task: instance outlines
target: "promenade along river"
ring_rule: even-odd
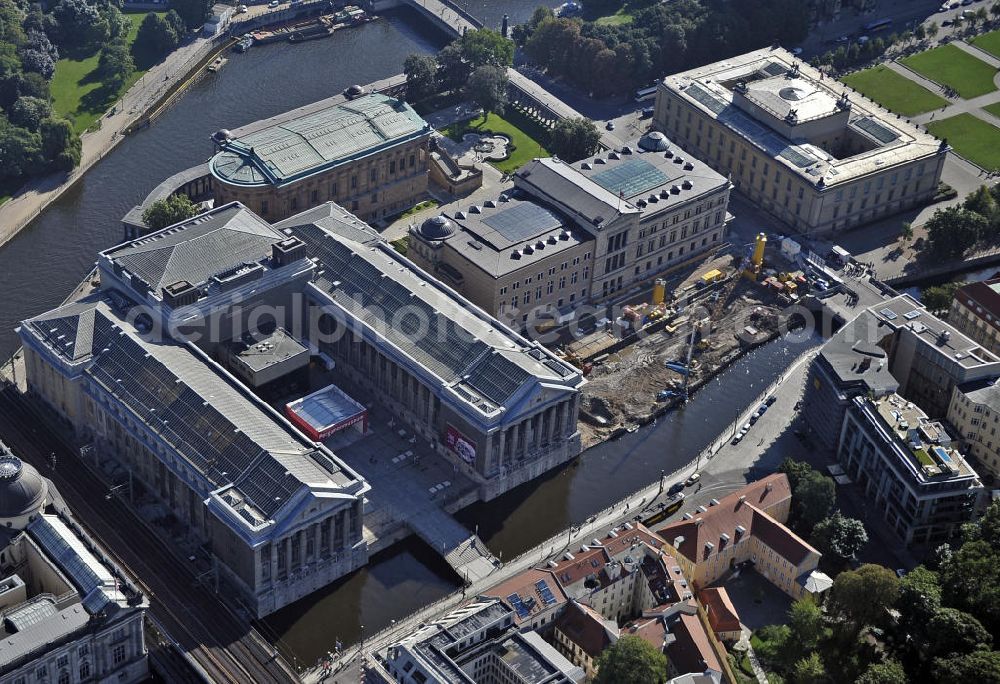
[[[224,70],[197,83],[150,128],[129,137],[0,252],[0,356],[6,358],[18,347],[13,327],[23,319],[57,305],[90,269],[98,252],[121,239],[120,217],[164,178],[207,158],[212,152],[209,135],[220,128],[231,128],[330,96],[355,83],[366,83],[399,73],[409,52],[432,52],[443,44],[443,36],[425,26],[411,12],[392,12],[380,21],[296,46],[273,45],[232,56]],[[597,511],[694,457],[753,397],[786,367],[802,348],[777,341],[751,354],[701,391],[685,409],[620,440],[593,448],[576,464],[462,514],[463,523],[479,525],[480,533],[495,552],[510,558]],[[459,583],[449,568],[419,541],[407,541],[381,554],[365,569],[269,618],[261,628],[293,651],[301,663],[310,664],[332,647],[337,637],[346,644],[358,640],[362,624],[369,633],[452,591]],[[506,11],[514,22],[526,20],[536,3],[513,0],[495,2],[471,2],[468,10],[495,26]]]

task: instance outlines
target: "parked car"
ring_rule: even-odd
[[[667,491],[667,494],[671,496],[682,491],[685,487],[685,483],[681,482],[674,483]]]
[[[272,1],[267,4],[268,8],[277,8],[280,4],[279,0],[270,0]]]
[[[611,131],[615,130],[615,125],[614,121],[608,121],[606,125],[606,130]]]
[[[685,486],[692,486],[697,483],[700,479],[700,473],[695,472],[684,482]]]
[[[642,109],[641,114],[641,119],[647,119],[653,116],[655,111],[655,107],[647,107]]]
[[[733,445],[737,445],[743,439],[744,435],[745,434],[741,431],[742,432],[737,432],[736,434],[731,441],[732,446]]]
[[[760,416],[759,414],[755,412],[756,413],[752,414],[748,422],[752,425],[756,423],[759,420]]]
[[[248,12],[248,8],[246,5],[242,4],[237,8],[237,13],[239,14],[243,14]]]
[[[766,398],[765,403],[768,407],[774,404],[776,400],[776,395],[771,395]]]

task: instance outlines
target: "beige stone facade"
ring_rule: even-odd
[[[936,193],[948,147],[933,137],[892,114],[798,60],[788,52],[778,48],[761,50],[667,77],[659,84],[653,125],[677,143],[731,179],[735,187],[755,203],[801,233],[834,234],[925,203]]]
[[[285,185],[250,186],[231,184],[216,178],[214,191],[216,207],[237,200],[270,222],[277,221],[328,201],[334,201],[364,220],[373,221],[402,212],[420,201],[426,192],[428,179],[428,161],[427,139],[424,138],[350,162]]]
[[[987,281],[971,283],[962,287],[956,292],[948,314],[948,320],[956,329],[994,354],[1000,354],[1000,279],[992,279]]]
[[[993,381],[979,381],[956,386],[953,390],[947,413],[947,420],[957,431],[965,447],[965,454],[974,458],[977,464],[976,473],[995,479],[1000,477],[1000,388],[994,387]]]

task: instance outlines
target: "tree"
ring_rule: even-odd
[[[44,162],[41,152],[41,142],[39,133],[6,123],[0,116],[0,158],[3,162],[0,166],[0,178],[5,178],[17,180],[39,173],[44,169]]]
[[[918,41],[922,41],[926,39],[927,35],[927,31],[923,24],[918,24],[914,30],[914,36]]]
[[[406,77],[406,92],[407,100],[411,102],[417,102],[437,92],[437,75],[438,65],[435,59],[429,55],[419,54],[411,54],[404,60],[404,73]]]
[[[61,171],[71,171],[79,164],[81,156],[81,140],[67,119],[50,117],[41,122],[39,130],[43,157],[48,160],[50,169]]]
[[[855,682],[855,684],[908,684],[908,678],[902,666],[898,661],[892,660],[888,660],[882,663],[877,663],[870,666]]]
[[[574,162],[592,155],[599,149],[601,134],[592,120],[581,117],[560,119],[551,131],[549,141],[549,149],[557,156],[567,162]]]
[[[932,672],[934,680],[941,684],[954,684],[960,682],[974,682],[978,684],[1000,684],[1000,652],[992,651],[977,651],[972,653],[948,658],[935,660]]]
[[[194,29],[202,25],[208,17],[213,3],[211,0],[171,0],[170,7],[177,12],[188,29]]]
[[[507,101],[507,76],[505,70],[495,66],[485,65],[477,68],[469,78],[465,88],[467,96],[478,106],[484,110],[484,116],[491,112],[502,114]]]
[[[55,61],[50,54],[33,49],[23,49],[20,56],[24,71],[38,73],[46,79],[51,79],[55,70]]]
[[[987,218],[963,207],[952,206],[935,212],[926,224],[929,245],[932,251],[945,258],[953,258],[960,257],[986,235],[989,227]]]
[[[882,566],[871,564],[864,564],[856,570],[843,572],[836,577],[831,592],[831,607],[847,620],[853,623],[856,632],[867,625],[878,625],[884,622],[887,609],[895,603],[899,592],[899,580],[893,571]]]
[[[927,635],[926,646],[929,650],[929,655],[946,657],[956,654],[966,654],[974,651],[989,650],[993,641],[992,636],[974,616],[954,608],[940,608],[927,624]]]
[[[901,228],[900,235],[904,242],[908,242],[912,239],[914,234],[912,225],[909,221],[905,221],[901,223]]]
[[[155,13],[149,12],[145,17],[140,25],[133,47],[133,53],[136,58],[136,62],[144,65],[151,64],[178,45],[178,37],[175,31],[165,19]]]
[[[927,35],[932,41],[939,32],[940,28],[936,22],[932,22],[926,26],[926,31]]]
[[[966,283],[959,281],[940,285],[924,287],[921,291],[921,301],[931,312],[947,311],[950,307],[956,291]]]
[[[661,652],[641,638],[631,635],[623,637],[602,652],[597,662],[597,674],[595,680],[596,684],[617,684],[625,682],[632,684],[659,684],[667,680],[667,659]]]
[[[11,124],[31,130],[38,130],[41,122],[52,114],[51,106],[48,101],[37,97],[25,96],[19,98],[10,109],[8,116]]]
[[[117,92],[124,85],[135,71],[135,66],[133,58],[127,46],[120,40],[114,42],[103,48],[99,56],[98,69],[105,83]]]
[[[167,198],[155,201],[143,212],[142,219],[151,229],[158,230],[195,216],[199,211],[199,207],[195,204],[185,195],[173,195]]]
[[[497,32],[490,29],[483,28],[467,32],[457,41],[464,61],[474,70],[481,66],[508,67],[513,65],[514,43]]]
[[[815,470],[801,482],[797,489],[792,489],[793,503],[797,512],[798,529],[807,535],[818,522],[828,515],[834,506],[836,498],[835,485],[831,478],[822,474]]]
[[[812,599],[799,599],[792,604],[789,610],[789,626],[794,642],[794,647],[801,652],[815,651],[826,631],[822,612]]]
[[[981,186],[966,197],[962,205],[964,209],[981,215],[985,217],[993,223],[995,223],[1000,215],[997,202],[990,189],[986,186]]]
[[[942,597],[945,604],[962,609],[972,614],[993,633],[997,633],[1000,628],[1000,552],[997,547],[983,540],[966,541],[942,566],[941,573]]]
[[[176,42],[174,47],[182,42],[188,31],[186,22],[175,9],[170,9],[163,18],[173,31],[176,37]]]
[[[110,33],[110,29],[107,20],[101,15],[96,6],[89,4],[84,0],[60,0],[52,10],[53,17],[57,20],[59,29],[57,39],[57,44],[86,53],[92,52],[95,47],[106,41]]]
[[[833,515],[821,520],[814,528],[810,541],[817,550],[841,564],[845,563],[854,557],[868,541],[868,536],[862,521],[845,517],[837,510]]]
[[[899,594],[895,605],[900,614],[900,624],[904,632],[912,634],[922,630],[932,617],[941,609],[941,589],[938,574],[922,565],[913,569],[902,578],[899,583]]]
[[[448,90],[453,90],[463,87],[466,83],[471,73],[471,69],[464,59],[460,48],[456,41],[444,47],[437,53],[436,58],[439,67],[438,76],[443,87]]]
[[[826,678],[826,670],[818,653],[814,652],[796,661],[791,668],[790,677],[790,681],[794,684],[815,684]]]
[[[786,625],[767,625],[757,630],[754,635],[760,647],[755,646],[755,651],[758,657],[772,669],[784,670],[790,663],[794,656],[790,647],[792,640],[792,632],[790,627]]]

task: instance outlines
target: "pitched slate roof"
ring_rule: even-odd
[[[271,245],[284,237],[245,207],[234,203],[198,216],[173,227],[113,248],[102,253],[116,265],[145,281],[155,291],[182,280],[198,286],[216,275],[246,263],[256,262],[271,254]]]

